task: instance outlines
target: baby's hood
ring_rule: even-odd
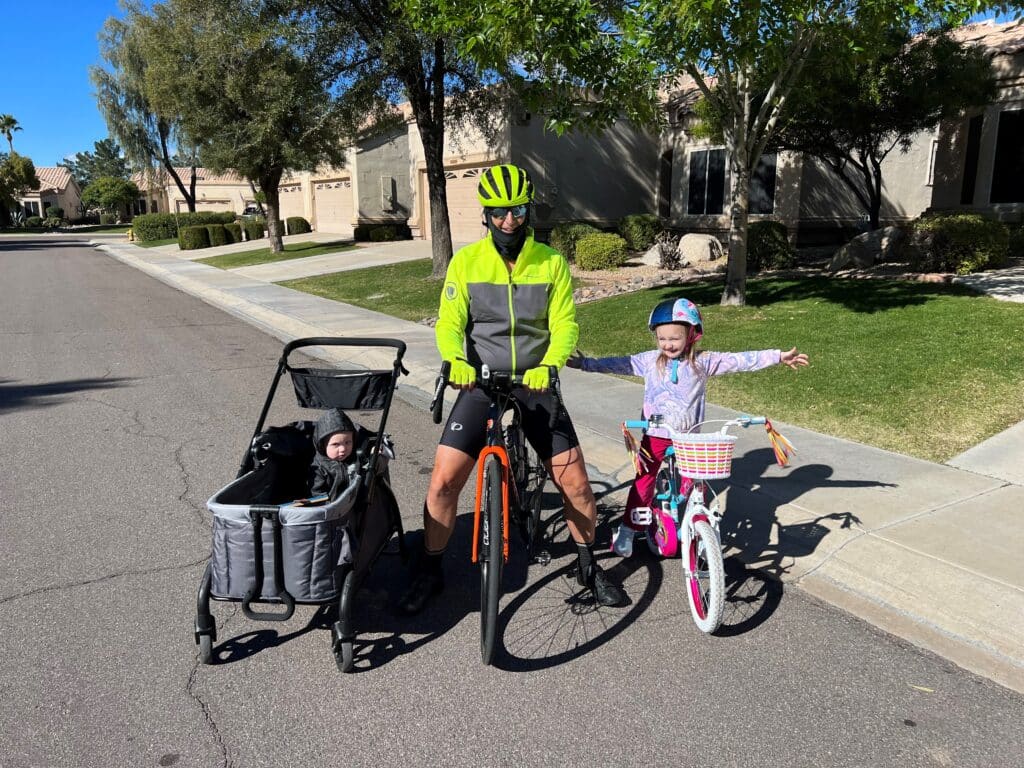
[[[317,452],[321,455],[325,454],[326,443],[329,437],[338,432],[356,432],[356,427],[352,421],[342,409],[331,409],[324,412],[316,423],[313,436]]]

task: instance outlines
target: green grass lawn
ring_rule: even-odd
[[[178,243],[177,237],[144,242],[136,242],[135,245],[145,248],[151,248],[166,245]]]
[[[685,295],[701,306],[706,326],[702,349],[732,351],[797,347],[810,355],[812,366],[795,371],[782,367],[712,379],[707,387],[710,402],[929,460],[943,461],[1020,421],[1024,408],[1024,305],[997,301],[951,285],[882,280],[807,279],[750,279],[745,307],[720,307],[721,282],[652,289],[579,305],[580,347],[591,356],[628,354],[654,348],[653,336],[645,326],[651,308],[662,298]],[[425,260],[286,282],[286,286],[415,321],[436,315],[440,283],[429,278],[431,261]]]
[[[436,316],[440,297],[441,281],[429,279],[432,271],[431,259],[421,259],[384,266],[354,270],[283,282],[282,285],[334,300],[373,310],[411,321],[419,321],[425,318]]]
[[[930,460],[944,461],[1021,420],[1024,404],[1024,305],[979,296],[956,286],[910,282],[813,278],[796,280],[766,279],[749,281],[746,307],[720,307],[721,284],[702,284],[650,290],[581,305],[577,311],[581,328],[580,347],[589,355],[620,355],[654,348],[653,337],[646,328],[648,313],[659,299],[683,294],[701,306],[706,325],[700,348],[723,351],[797,347],[810,355],[811,366],[795,371],[781,367],[712,379],[708,386],[708,401],[739,410],[761,413],[792,424]]]
[[[350,240],[340,240],[325,243],[305,242],[286,244],[282,253],[274,254],[269,247],[267,248],[219,255],[195,260],[200,263],[206,264],[223,269],[228,269],[259,264],[309,257],[350,250],[356,247]]]

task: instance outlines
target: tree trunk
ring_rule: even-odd
[[[195,201],[196,171],[194,164],[191,169],[190,187],[186,189],[171,161],[167,144],[170,130],[166,123],[160,121],[158,125],[158,132],[160,140],[161,152],[160,161],[171,177],[186,202],[189,212],[195,212],[196,205]]]
[[[870,222],[870,228],[872,231],[880,229],[880,211],[882,203],[882,172],[880,163],[873,158],[871,160],[872,171],[871,186],[871,204],[869,212]]]
[[[283,233],[280,226],[279,187],[280,180],[284,171],[280,169],[274,169],[260,175],[258,179],[259,185],[266,198],[267,222],[268,235],[272,253],[277,254],[283,252]]]
[[[453,253],[450,223],[447,205],[447,195],[443,153],[444,145],[444,137],[443,130],[424,130],[421,126],[420,133],[424,149],[430,210],[432,255],[432,277],[443,278]]]
[[[418,55],[400,73],[408,100],[412,108],[424,150],[430,210],[432,253],[432,276],[438,278],[444,277],[452,255],[451,231],[447,205],[446,180],[444,169],[445,105],[445,85],[444,80],[446,55],[444,39],[434,40],[432,66],[428,67],[425,57]]]
[[[749,195],[751,175],[747,169],[749,164],[733,162],[730,198],[730,223],[727,274],[724,288],[720,303],[724,306],[745,306],[745,289],[747,265],[747,247]]]

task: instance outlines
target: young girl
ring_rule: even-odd
[[[645,385],[643,413],[645,419],[655,414],[663,415],[667,426],[678,432],[687,432],[704,419],[707,377],[742,371],[754,371],[782,363],[794,369],[808,365],[808,357],[794,348],[786,352],[771,350],[732,353],[697,351],[696,344],[703,334],[702,318],[696,304],[684,298],[661,301],[651,313],[648,324],[657,341],[657,349],[625,357],[587,358],[578,353],[567,361],[567,366],[593,372],[642,375]],[[657,473],[671,441],[668,428],[651,426],[642,438],[640,456],[642,469],[629,491],[624,518],[613,538],[611,549],[624,558],[632,555],[633,537],[644,529],[633,520],[632,510],[651,506]],[[683,478],[682,492],[687,493],[693,482]]]

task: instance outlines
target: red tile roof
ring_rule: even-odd
[[[1024,20],[998,23],[993,20],[987,20],[982,22],[966,25],[952,31],[951,36],[960,42],[981,45],[996,54],[1015,54],[1024,50]]]
[[[220,174],[216,174],[202,167],[196,167],[197,184],[248,184],[247,180],[243,177],[230,171]],[[154,180],[159,187],[163,187],[173,183],[172,177],[161,167],[155,175]],[[176,167],[175,169],[182,182],[187,185],[190,183],[192,169],[188,167]],[[141,190],[147,186],[145,173],[134,173],[131,178]]]
[[[40,187],[38,192],[53,190],[59,192],[65,190],[72,179],[70,171],[66,168],[57,166],[59,167],[35,167],[36,175],[40,182]]]

